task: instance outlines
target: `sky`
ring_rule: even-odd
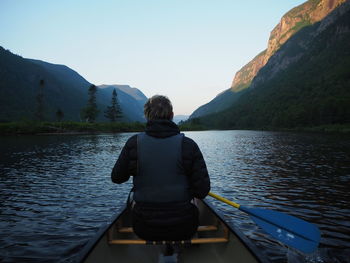
[[[270,33],[284,14],[294,7],[303,4],[303,0],[138,0],[0,0],[0,46],[26,58],[38,59],[57,64],[63,64],[75,70],[88,81],[96,85],[107,84],[125,84],[139,89],[148,97],[159,94],[168,96],[173,104],[175,115],[189,115],[200,106],[208,102],[221,92],[229,88],[236,72],[258,54],[266,48]]]

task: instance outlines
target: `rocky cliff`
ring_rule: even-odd
[[[285,14],[281,19],[279,23],[271,32],[267,49],[263,51],[237,72],[230,88],[224,91],[218,95],[208,103],[199,107],[191,114],[190,119],[223,111],[233,105],[239,98],[242,94],[242,91],[250,90],[246,88],[251,86],[253,80],[261,69],[265,66],[271,57],[283,46],[285,42],[302,29],[309,25],[312,25],[324,18],[336,8],[348,0],[309,0],[303,4],[294,8]],[[285,61],[280,61],[281,65],[281,68],[285,68],[291,61],[283,60]]]
[[[336,9],[329,15],[320,21],[316,31],[315,29],[307,38],[302,33],[300,37],[296,35],[289,38],[293,41],[288,41],[284,44],[283,48],[277,50],[271,57],[266,64],[261,70],[254,78],[250,85],[250,89],[253,89],[257,87],[262,85],[267,81],[273,78],[284,70],[288,68],[292,64],[297,62],[308,52],[310,52],[308,48],[314,42],[315,44],[317,38],[332,24],[341,16],[345,14],[343,13],[349,12],[350,6],[350,1],[345,2],[341,8]],[[350,27],[342,25],[338,25],[333,33],[332,37],[336,39],[343,35],[350,33]],[[305,28],[305,34],[307,34],[308,28]],[[329,42],[326,44],[330,46]],[[330,1],[324,1],[327,2],[332,2]]]
[[[300,30],[288,39],[271,57],[263,68],[257,74],[251,82],[250,87],[242,91],[233,94],[242,95],[224,111],[201,117],[195,120],[190,120],[190,124],[199,125],[208,129],[266,129],[329,126],[338,127],[347,127],[350,123],[350,53],[349,49],[350,37],[350,1],[346,1],[320,21]]]
[[[253,79],[261,68],[265,65],[271,56],[294,34],[304,27],[315,23],[321,20],[342,3],[346,2],[346,0],[310,0],[294,8],[288,12],[283,16],[278,24],[271,32],[267,49],[259,54],[251,61],[237,72],[232,83],[231,88],[234,92],[237,92],[248,87]]]

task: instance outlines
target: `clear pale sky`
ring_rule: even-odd
[[[0,0],[0,46],[24,57],[38,59],[57,64],[64,64],[75,70],[90,82],[96,85],[105,84],[126,84],[139,89],[148,97],[157,94],[165,94],[172,100],[175,114],[191,114],[195,109],[211,100],[219,93],[229,88],[236,72],[266,47],[270,32],[286,12],[306,1],[302,0],[176,0],[43,0]]]

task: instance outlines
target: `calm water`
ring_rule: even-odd
[[[205,132],[187,132],[186,135],[194,139],[200,147],[206,160],[212,183],[212,191],[245,205],[249,205],[286,212],[318,225],[322,233],[320,248],[314,254],[306,256],[287,248],[263,234],[245,214],[217,201],[211,200],[224,214],[229,222],[238,225],[249,238],[275,262],[350,262],[350,138],[325,135],[246,131],[207,131]],[[110,171],[124,143],[132,134],[127,133],[118,135],[0,137],[0,262],[73,262],[78,252],[103,224],[108,222],[117,209],[123,205],[131,185],[127,183],[123,185],[112,184],[110,180]]]

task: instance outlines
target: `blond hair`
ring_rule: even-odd
[[[168,97],[160,95],[155,95],[150,98],[147,101],[144,106],[144,114],[147,120],[154,120],[161,119],[172,120],[173,114],[173,108],[171,102]]]

